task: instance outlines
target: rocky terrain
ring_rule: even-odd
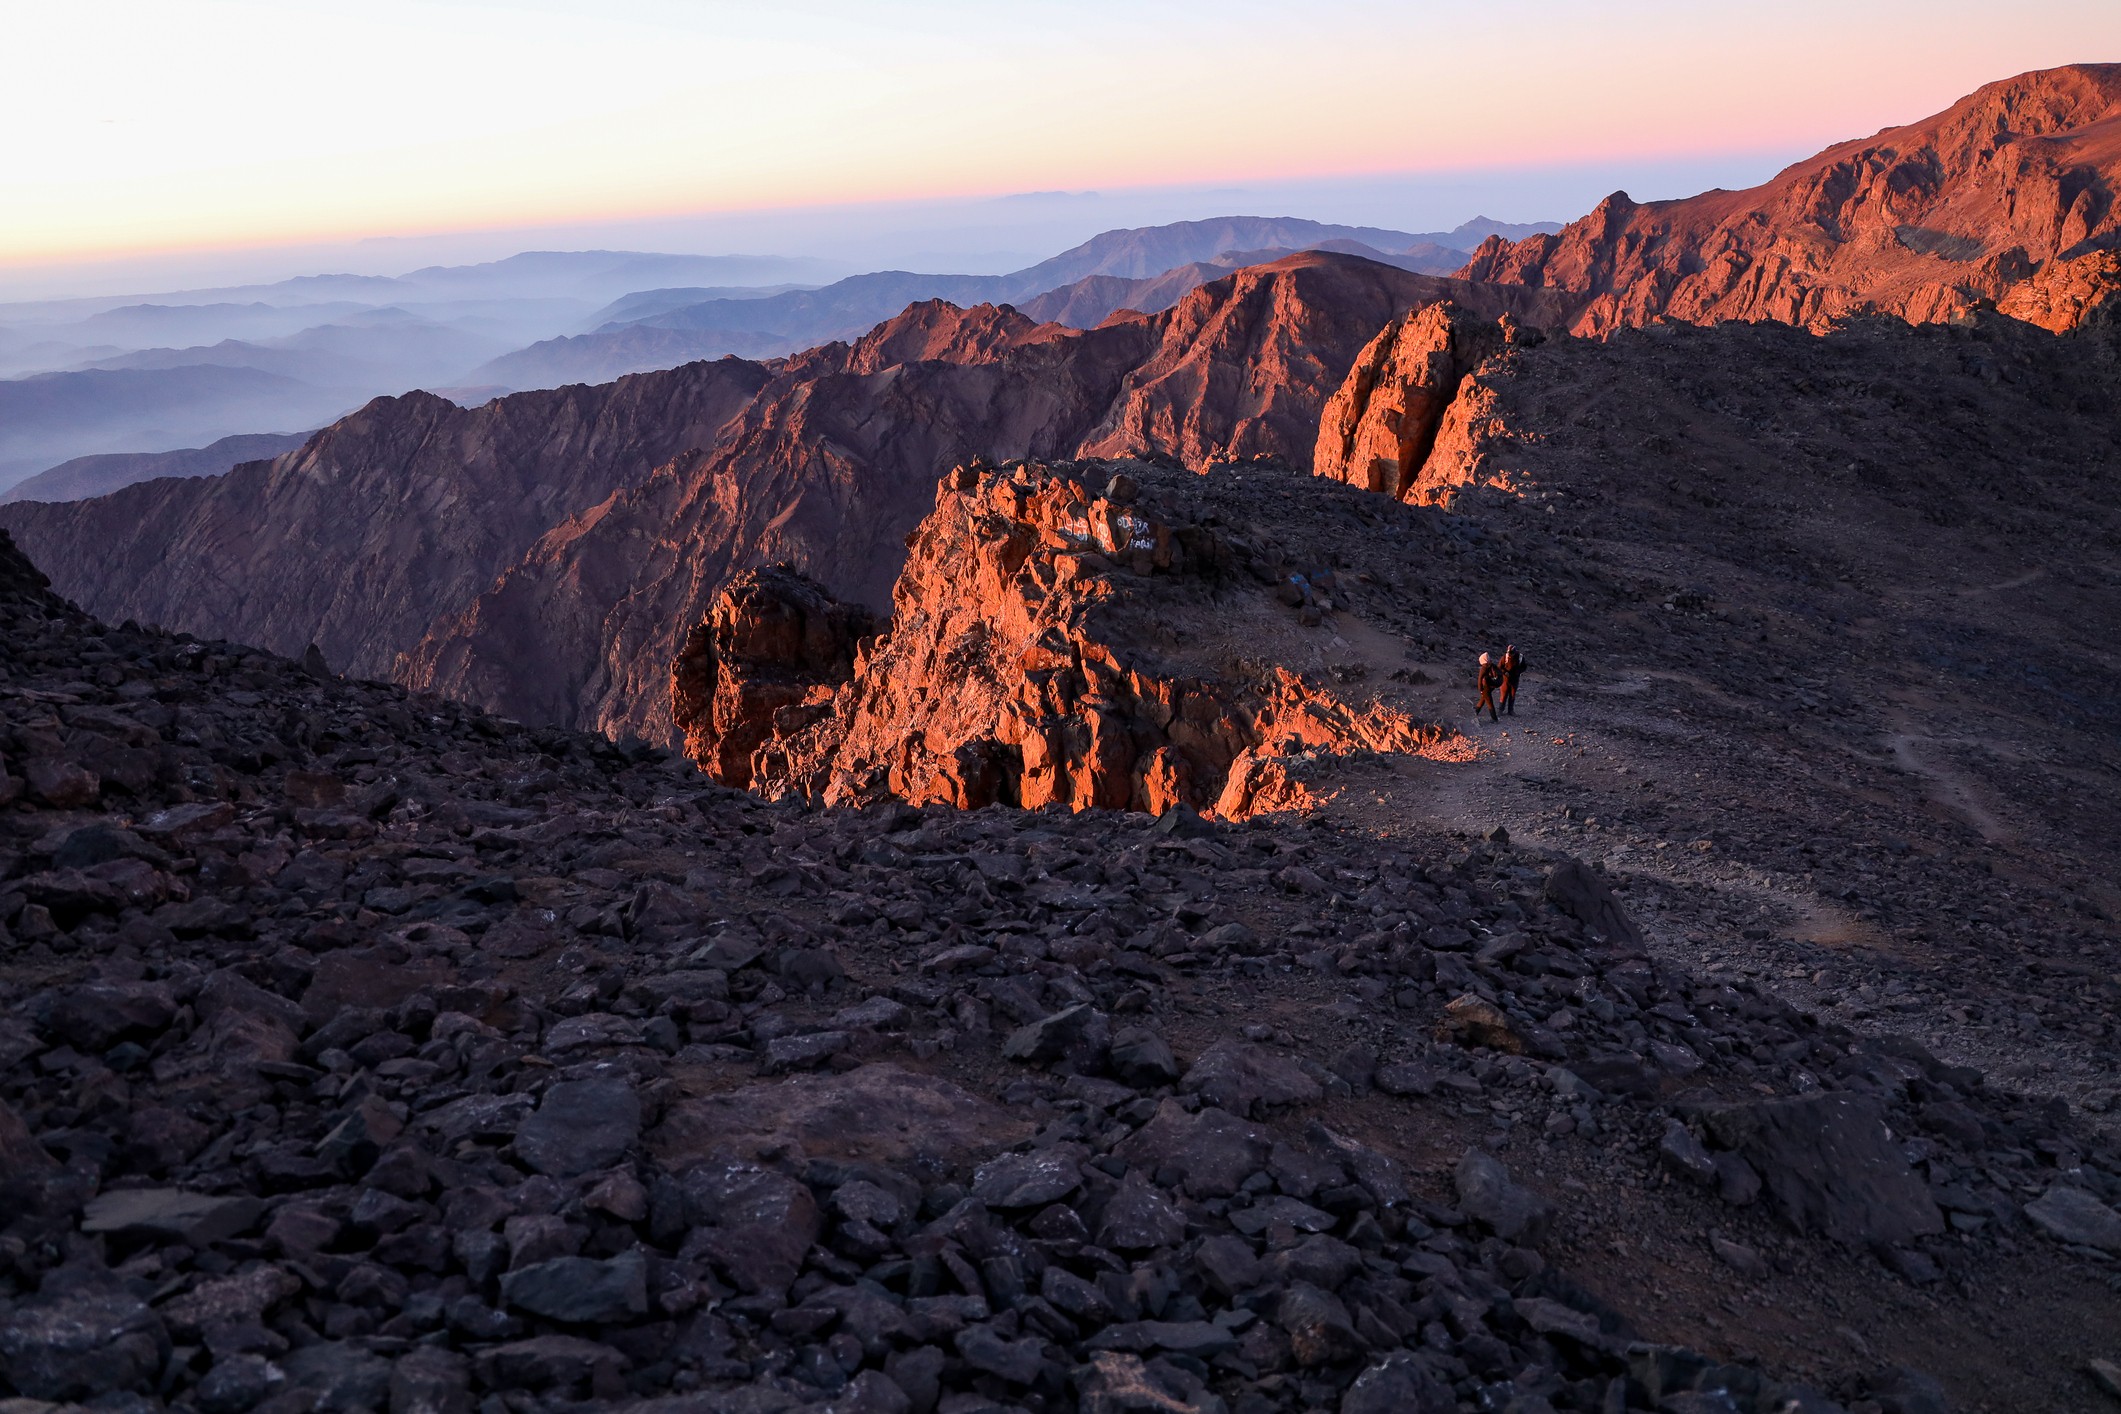
[[[938,471],[971,456],[1164,453],[1198,466],[1218,457],[1268,455],[1300,461],[1315,439],[1319,408],[1375,330],[1407,305],[1450,295],[1473,312],[1551,319],[1560,307],[1538,290],[1481,291],[1338,254],[1308,254],[1235,273],[1195,290],[1165,313],[1081,331],[1034,323],[1008,310],[917,304],[861,338],[767,365],[729,358],[593,387],[514,395],[468,411],[424,394],[377,401],[288,456],[210,480],[152,483],[89,502],[0,508],[4,521],[68,594],[105,616],[228,636],[296,656],[316,642],[334,667],[434,688],[520,717],[672,740],[662,682],[677,635],[735,569],[788,557],[806,564],[838,594],[882,608]]]
[[[335,667],[382,677],[441,609],[475,592],[526,551],[555,520],[590,507],[687,448],[711,444],[767,377],[758,365],[728,360],[600,386],[522,394],[470,410],[425,392],[377,400],[277,459],[246,464],[218,477],[156,480],[82,503],[9,505],[5,516],[51,561],[64,561],[81,577],[66,587],[112,619],[212,629],[298,655],[315,642]]]
[[[1237,826],[1099,811],[812,806],[733,792],[653,750],[520,725],[229,644],[94,624],[0,542],[0,914],[5,921],[0,1087],[0,1378],[29,1409],[364,1410],[1100,1410],[1911,1410],[2089,1408],[2117,1304],[2102,1278],[2121,1237],[2121,1155],[2064,1102],[1789,1005],[1768,979],[1676,964],[1636,916],[1664,893],[1554,850],[1428,826],[1265,816]],[[1441,514],[1285,476],[1277,485],[1401,530]]]
[[[1658,209],[1663,232],[1486,249],[1483,280],[1435,280],[1333,252],[1255,266],[1084,331],[998,307],[918,303],[854,342],[461,409],[423,398],[380,402],[276,464],[0,516],[116,629],[93,622],[0,550],[1,1211],[0,1377],[27,1400],[196,1409],[982,1411],[2021,1411],[2108,1408],[2121,1394],[2121,1089],[2115,1082],[2121,577],[2121,338],[2098,174],[2112,73],[2093,66],[1994,85],[1942,118],[1850,147],[1726,232],[1812,252],[1762,303],[1710,294],[1693,221],[1729,193]],[[2038,221],[2034,195],[2089,172],[2019,276],[1944,292],[1875,222]],[[1472,662],[1513,642],[1531,663],[1514,715],[1473,714]],[[1844,240],[1804,234],[1834,193]],[[228,489],[247,476],[274,499],[264,519]]]
[[[1849,313],[1890,313],[1915,321],[1939,320],[1989,306],[2056,330],[2072,327],[2097,292],[2117,289],[2114,252],[2121,228],[2114,198],[2121,170],[2121,64],[2082,64],[2031,73],[1983,87],[1940,115],[1837,145],[1749,191],[1714,191],[1683,200],[1637,203],[1618,192],[1559,234],[1487,240],[1460,273],[1466,279],[1527,284],[1567,294],[1574,303],[1569,328],[1587,334],[1668,318],[1698,323],[1737,319],[1819,325]]]
[[[1468,751],[1455,734],[1284,667],[1276,651],[1294,607],[1310,626],[1341,599],[1317,545],[1244,538],[1226,529],[1249,500],[1225,479],[1135,464],[959,469],[941,483],[934,510],[913,535],[887,627],[784,568],[739,577],[687,639],[672,673],[673,711],[691,757],[719,782],[775,796],[791,793],[837,805],[900,802],[1142,811],[1160,816],[1181,805],[1232,820],[1315,805],[1301,778],[1320,753],[1385,752],[1463,758]]]

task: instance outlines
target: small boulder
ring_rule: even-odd
[[[518,1157],[534,1171],[565,1179],[607,1168],[626,1155],[641,1134],[642,1111],[638,1096],[623,1078],[607,1077],[555,1083],[547,1089],[536,1112],[526,1117],[517,1129],[514,1148]]]
[[[259,1200],[245,1196],[216,1196],[171,1189],[124,1189],[102,1194],[88,1203],[80,1226],[83,1233],[106,1233],[127,1238],[181,1243],[201,1249],[244,1232],[256,1221],[262,1209]]]
[[[1062,1147],[1004,1155],[981,1166],[975,1173],[970,1195],[995,1209],[1039,1208],[1062,1199],[1080,1187],[1082,1176],[1077,1152]]]
[[[2026,1216],[2038,1227],[2059,1241],[2072,1245],[2093,1248],[2110,1253],[2121,1253],[2121,1215],[2084,1190],[2059,1183],[2052,1186],[2040,1197],[2025,1205]]]
[[[1546,1199],[1512,1180],[1504,1163],[1481,1149],[1468,1149],[1453,1173],[1459,1203],[1466,1215],[1507,1241],[1527,1246],[1535,1245],[1544,1235],[1553,1211]]]
[[[1347,1307],[1331,1293],[1305,1282],[1293,1282],[1283,1293],[1275,1310],[1275,1321],[1289,1338],[1291,1353],[1300,1365],[1311,1367],[1341,1363],[1365,1354],[1366,1346],[1354,1328]]]
[[[1177,1083],[1182,1072],[1169,1045],[1160,1034],[1147,1027],[1131,1026],[1120,1029],[1113,1037],[1107,1065],[1112,1075],[1122,1083],[1140,1089],[1152,1089]]]
[[[1846,1093],[1826,1093],[1710,1110],[1705,1117],[1712,1137],[1747,1161],[1761,1175],[1767,1195],[1791,1225],[1801,1231],[1817,1231],[1852,1246],[1895,1245],[1943,1230],[1943,1218],[1921,1176],[1914,1170],[1888,1131],[1878,1100]]]
[[[1120,1252],[1138,1252],[1177,1245],[1185,1238],[1186,1224],[1184,1214],[1163,1194],[1145,1182],[1138,1171],[1133,1171],[1106,1202],[1096,1228],[1099,1244]]]
[[[1003,1056],[1026,1064],[1051,1065],[1064,1061],[1079,1072],[1091,1072],[1101,1067],[1111,1044],[1109,1021],[1105,1014],[1084,1002],[1019,1027],[1004,1041]]]
[[[30,1398],[52,1401],[78,1401],[151,1386],[171,1348],[162,1322],[139,1298],[121,1290],[84,1286],[30,1298],[17,1304],[0,1323],[0,1368],[15,1391]]]
[[[1596,872],[1579,860],[1565,859],[1551,869],[1543,889],[1543,899],[1611,944],[1640,948],[1644,940],[1639,928],[1628,915],[1612,890]]]
[[[1208,1103],[1239,1115],[1257,1116],[1269,1108],[1314,1101],[1322,1097],[1324,1089],[1296,1062],[1251,1043],[1228,1039],[1216,1042],[1194,1062],[1181,1081],[1182,1090],[1198,1094]]]
[[[630,1251],[604,1261],[572,1256],[554,1258],[526,1266],[502,1276],[502,1297],[507,1305],[558,1321],[580,1324],[605,1324],[619,1322],[647,1313],[646,1262],[639,1251]]]
[[[1341,1399],[1340,1414],[1455,1414],[1458,1404],[1449,1384],[1432,1372],[1417,1355],[1402,1350],[1363,1371],[1349,1387]]]
[[[1190,1114],[1175,1100],[1165,1099],[1149,1122],[1114,1148],[1113,1154],[1129,1164],[1146,1167],[1152,1174],[1170,1168],[1186,1192],[1196,1198],[1226,1197],[1236,1193],[1245,1180],[1265,1163],[1271,1147],[1266,1131],[1211,1106]]]
[[[1513,1055],[1522,1054],[1525,1049],[1525,1040],[1499,1008],[1475,995],[1464,994],[1447,1004],[1437,1024],[1437,1038],[1469,1048],[1483,1047]]]

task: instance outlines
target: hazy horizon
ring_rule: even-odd
[[[1713,187],[1753,186],[1806,153],[1777,151],[1670,160],[1599,162],[1567,167],[1385,175],[1368,178],[1012,194],[937,201],[864,203],[368,237],[358,241],[199,249],[0,269],[0,302],[133,296],[262,284],[308,275],[400,276],[429,266],[482,264],[529,251],[615,250],[713,256],[765,256],[822,261],[821,280],[875,268],[982,274],[1020,269],[1108,230],[1230,215],[1282,216],[1416,232],[1445,232],[1480,216],[1512,223],[1567,222],[1616,189],[1645,201],[1686,196]]]
[[[238,0],[82,0],[16,17],[16,52],[31,57],[0,97],[16,141],[0,154],[11,219],[0,233],[0,297],[245,282],[327,270],[382,274],[545,247],[812,255],[851,267],[1005,269],[1111,228],[1242,212],[1433,231],[1472,217],[1567,221],[1615,186],[1647,198],[1750,183],[1827,143],[1929,115],[1986,81],[2121,50],[2121,10],[2080,0],[2044,5],[2049,22],[1996,32],[1970,0],[1793,1],[1766,15],[1643,0],[1585,10],[1544,0],[1464,8],[1321,0],[1297,27],[1267,0],[1028,3],[999,10],[954,0],[806,0],[767,9],[711,0],[377,0],[359,15]]]

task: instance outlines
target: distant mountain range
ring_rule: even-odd
[[[74,501],[106,495],[127,486],[162,478],[190,478],[219,475],[244,462],[270,459],[302,446],[310,433],[244,434],[222,438],[204,447],[153,453],[116,453],[76,458],[29,478],[0,493],[0,504],[18,501]]]
[[[1234,216],[1107,232],[1043,262],[1003,275],[924,274],[898,271],[864,273],[825,286],[760,297],[686,299],[682,288],[637,295],[607,310],[611,321],[586,334],[551,339],[494,360],[469,373],[466,382],[515,388],[541,387],[669,366],[684,359],[787,354],[835,340],[851,339],[916,300],[941,299],[957,304],[1025,304],[1044,296],[1052,317],[1087,328],[1123,306],[1154,312],[1168,307],[1188,290],[1226,270],[1303,250],[1332,249],[1427,274],[1447,274],[1463,265],[1479,242],[1494,237],[1513,239],[1560,229],[1554,224],[1513,225],[1479,217],[1447,232],[1419,234],[1290,218]],[[1194,271],[1195,278],[1166,279],[1181,268],[1208,267],[1237,251],[1245,257]],[[1113,280],[1138,282],[1131,291]],[[644,328],[668,332],[644,337]]]
[[[914,301],[939,297],[962,303],[1029,301],[1065,289],[1043,305],[1062,323],[1095,324],[1122,306],[1156,311],[1231,267],[1227,252],[1243,251],[1251,264],[1300,248],[1331,248],[1430,274],[1454,269],[1481,238],[1553,229],[1479,221],[1431,237],[1283,218],[1232,217],[1108,233],[1009,276],[877,272],[820,284],[846,272],[821,261],[761,256],[694,256],[612,251],[530,252],[479,265],[427,268],[392,277],[325,274],[241,287],[0,305],[1,394],[0,487],[82,456],[156,452],[171,446],[197,447],[224,436],[323,424],[375,395],[424,388],[476,403],[512,390],[592,382],[724,355],[769,359],[861,332]],[[90,483],[70,474],[37,483],[43,496]]]
[[[327,423],[361,403],[361,390],[319,388],[282,375],[252,368],[191,365],[165,369],[108,369],[46,374],[0,382],[0,490],[40,471],[87,454],[202,445],[217,438],[254,430],[312,427]]]

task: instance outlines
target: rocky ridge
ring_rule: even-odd
[[[831,346],[791,361],[733,424],[717,450],[678,461],[554,530],[489,589],[431,627],[397,673],[405,681],[533,721],[563,721],[674,744],[680,737],[668,711],[667,671],[683,637],[735,573],[784,560],[811,575],[835,597],[879,611],[889,604],[911,532],[931,509],[938,472],[973,460],[1158,455],[1192,466],[1255,456],[1301,466],[1315,441],[1318,412],[1360,346],[1401,307],[1458,287],[1341,255],[1309,254],[1236,274],[1198,289],[1166,314],[1082,332],[1038,325],[1007,309],[919,305],[850,346]],[[1510,308],[1467,296],[1469,309],[1494,317]]]
[[[1917,1327],[1867,1319],[1867,1357],[1821,1343],[1849,1305],[1944,1285],[1954,1298],[1920,1319],[2020,1381],[1997,1407],[2057,1407],[2085,1387],[2028,1358],[2071,1330],[2059,1313],[2112,1299],[2058,1254],[2036,1324],[1994,1300],[2027,1243],[2113,1244],[2121,1159],[2057,1109],[1928,1055],[1802,1015],[1752,984],[1710,983],[1643,955],[1631,913],[1596,869],[1503,843],[1256,821],[1230,828],[1093,811],[820,810],[728,792],[647,752],[510,723],[235,646],[97,625],[55,598],[0,541],[0,698],[8,807],[0,810],[0,985],[9,993],[0,1084],[0,1381],[28,1401],[202,1410],[968,1410],[1799,1409],[1936,1407],[1937,1381],[1893,1364]],[[1795,1330],[1770,1361],[1670,1344],[1628,1311],[1644,1279],[1770,1290]],[[1653,1233],[1681,1234],[1704,1266],[1656,1256]]]
[[[1419,308],[1389,323],[1364,349],[1324,408],[1312,462],[1312,473],[1402,500],[1434,500],[1476,473],[1480,442],[1473,427],[1483,414],[1485,384],[1466,385],[1485,359],[1508,344],[1538,342],[1542,336],[1507,319],[1494,323],[1469,319],[1449,302]]]
[[[1204,492],[1202,477],[1136,463],[1018,464],[998,470],[970,464],[942,479],[933,512],[913,534],[886,631],[866,643],[852,640],[881,627],[786,570],[739,578],[689,637],[673,671],[673,712],[692,758],[721,783],[847,805],[890,799],[976,808],[996,803],[1163,812],[1182,805],[1228,819],[1303,806],[1312,798],[1300,779],[1317,757],[1362,752],[1455,754],[1456,736],[1269,661],[1228,661],[1226,644],[1263,642],[1294,610],[1313,625],[1335,601],[1335,575],[1269,541],[1250,542],[1226,528],[1242,505]]]
[[[1086,332],[1035,323],[1005,308],[915,304],[860,339],[764,365],[733,359],[552,392],[516,394],[468,411],[424,394],[377,401],[281,460],[198,481],[155,483],[84,503],[0,507],[0,517],[73,596],[103,616],[230,636],[294,655],[316,642],[334,666],[447,692],[517,717],[673,741],[662,675],[682,631],[734,572],[784,559],[810,568],[837,595],[881,610],[939,470],[975,457],[1168,454],[1195,466],[1223,456],[1273,456],[1301,465],[1315,439],[1317,412],[1359,347],[1402,308],[1446,295],[1491,318],[1509,310],[1535,324],[1560,306],[1537,290],[1482,291],[1340,255],[1316,252],[1233,274],[1194,290],[1167,312]]]
[[[4,520],[44,564],[63,566],[62,589],[112,621],[133,620],[213,632],[297,656],[315,642],[335,668],[383,677],[443,606],[461,602],[526,552],[555,520],[589,508],[687,449],[711,445],[767,378],[761,365],[726,360],[607,384],[517,395],[468,410],[427,392],[375,400],[277,459],[242,465],[222,476],[155,480],[82,503],[8,505]]]
[[[1459,274],[1471,281],[1525,284],[1568,296],[1572,331],[1593,335],[1667,318],[1688,321],[1771,320],[1815,327],[1852,313],[1888,313],[1914,321],[1946,320],[1986,306],[2001,308],[2057,331],[2073,326],[2114,294],[2113,254],[2121,229],[2113,194],[2121,177],[2121,64],[2083,64],[2029,73],[1985,86],[1937,116],[1832,147],[1754,189],[1644,204],[1617,193],[1558,234],[1486,241]],[[2058,286],[2078,291],[2064,300],[2040,292]]]

